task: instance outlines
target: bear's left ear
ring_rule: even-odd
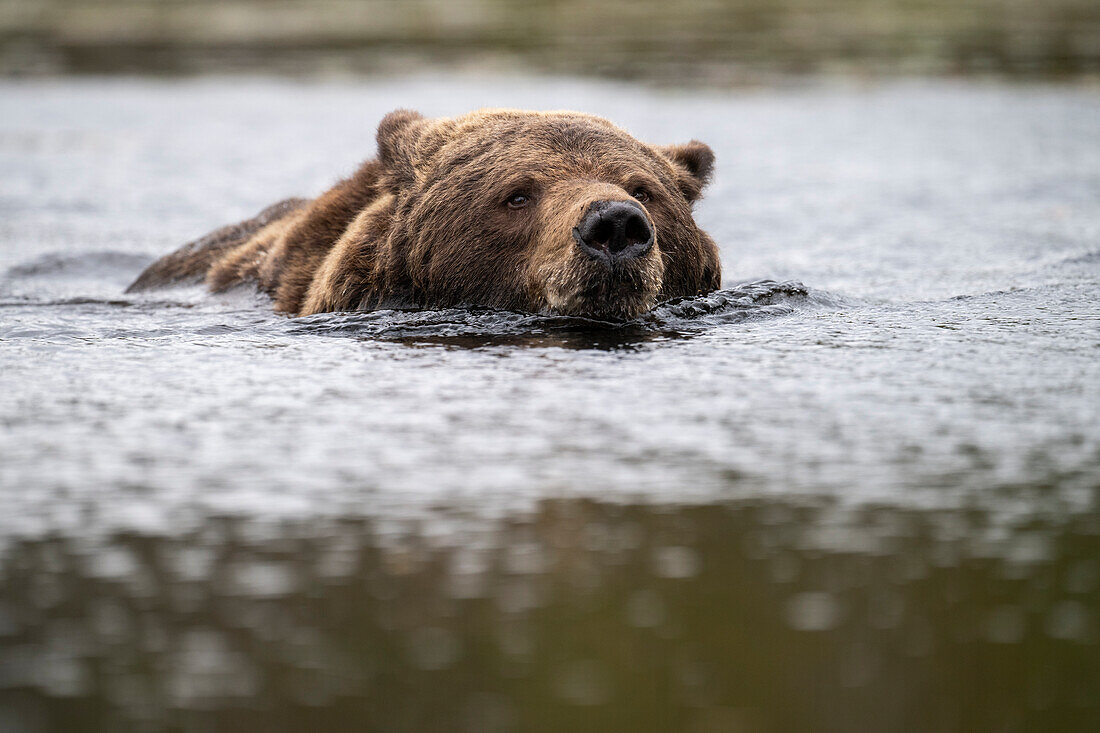
[[[689,202],[697,200],[710,179],[714,166],[715,156],[711,148],[704,143],[692,139],[688,144],[660,146],[657,149],[672,162],[677,171],[677,183]]]
[[[420,113],[410,110],[400,109],[387,114],[380,123],[377,134],[379,159],[388,172],[391,184],[398,188],[410,185],[415,181],[415,159],[417,143],[428,121]]]

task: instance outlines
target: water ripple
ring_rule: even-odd
[[[741,284],[701,296],[680,298],[668,301],[635,320],[613,322],[581,317],[531,314],[480,307],[427,310],[387,310],[307,316],[284,322],[280,327],[288,333],[419,341],[434,341],[483,337],[491,340],[522,336],[533,337],[552,335],[612,335],[631,336],[673,335],[746,320],[780,317],[805,309],[839,303],[835,296],[812,292],[801,283],[761,280]]]

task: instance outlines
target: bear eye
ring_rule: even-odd
[[[650,200],[650,194],[646,190],[642,188],[637,188],[632,194],[633,198],[644,204]]]
[[[507,199],[506,204],[510,209],[518,209],[526,207],[530,203],[531,199],[530,196],[525,193],[514,193]]]

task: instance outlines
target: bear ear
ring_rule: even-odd
[[[681,190],[690,202],[697,200],[710,179],[714,166],[715,156],[711,148],[704,143],[694,140],[684,144],[659,147],[658,150],[669,159],[677,170],[677,179]]]
[[[395,187],[407,186],[415,181],[415,159],[416,145],[428,121],[420,113],[410,110],[400,109],[387,114],[379,125],[377,135],[379,159],[388,172]]]

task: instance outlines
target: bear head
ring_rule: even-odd
[[[682,145],[656,146],[643,143],[604,119],[582,113],[484,110],[456,118],[426,119],[416,112],[399,110],[385,117],[377,132],[383,187],[392,198],[383,260],[388,292],[408,293],[411,301],[422,306],[473,304],[533,312],[631,320],[667,298],[706,293],[720,287],[720,265],[717,246],[694,222],[692,208],[711,175],[715,156],[707,145],[694,141]]]

